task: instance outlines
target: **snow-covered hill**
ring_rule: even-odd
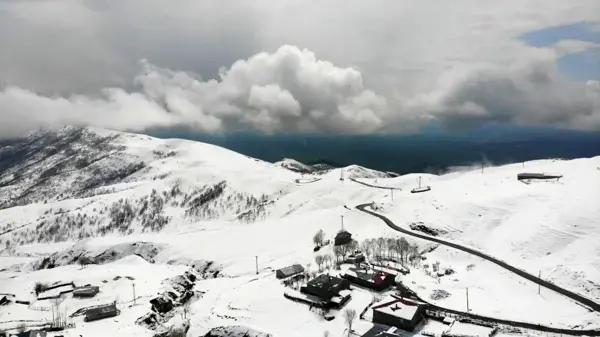
[[[288,158],[283,159],[274,163],[275,165],[299,173],[306,174],[308,173],[325,172],[327,171],[322,171],[317,168],[313,167],[314,166],[304,164],[296,160]]]
[[[418,230],[432,230],[446,238],[472,246],[537,274],[590,298],[600,301],[600,244],[597,240],[600,192],[600,157],[569,161],[547,160],[490,168],[441,175],[414,174],[392,178],[386,173],[353,165],[342,169],[333,169],[309,181],[280,163],[267,163],[216,146],[177,139],[165,140],[145,136],[97,129],[68,127],[56,132],[38,132],[0,149],[0,291],[15,300],[30,301],[32,305],[12,304],[0,307],[0,329],[14,327],[16,319],[36,323],[52,318],[48,300],[36,300],[35,284],[67,283],[100,285],[100,294],[91,299],[65,298],[61,309],[73,314],[82,308],[117,300],[119,318],[85,323],[80,315],[69,319],[77,326],[68,332],[76,336],[104,336],[106,331],[133,336],[149,336],[182,318],[184,310],[193,336],[251,331],[278,336],[341,335],[345,328],[342,316],[328,322],[305,306],[282,297],[286,288],[274,277],[274,270],[298,262],[316,271],[315,255],[332,254],[331,245],[313,253],[312,236],[321,228],[331,240],[340,228],[340,220],[358,242],[374,238],[399,238],[398,234],[373,217],[353,209],[355,205],[375,201],[379,209],[399,225]],[[470,288],[472,310],[480,314],[557,326],[587,328],[600,327],[600,316],[550,291],[537,294],[537,286],[475,257],[408,238],[430,265],[436,261],[455,270],[455,274],[439,279],[430,276],[424,262],[402,280],[425,298],[445,290],[450,295],[431,300],[443,306],[464,311],[464,288]],[[194,290],[186,309],[178,305],[165,317],[150,317],[150,299],[174,293],[175,302],[190,295],[188,285]],[[557,172],[565,175],[562,180],[527,184],[516,181],[517,172]],[[372,299],[372,294],[355,289],[348,307],[361,311]],[[342,175],[377,186],[398,187],[393,202],[389,190],[369,187],[346,179],[341,181]],[[418,177],[433,190],[412,195]],[[367,331],[371,323],[359,320],[354,330]],[[136,298],[134,302],[131,285],[135,284]]]

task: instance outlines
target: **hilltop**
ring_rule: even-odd
[[[358,242],[382,237],[399,238],[399,234],[375,218],[354,209],[357,204],[374,202],[377,210],[404,228],[421,232],[425,231],[477,248],[535,274],[541,270],[543,277],[594,300],[600,300],[600,246],[596,224],[600,211],[594,202],[600,199],[600,157],[567,161],[547,160],[455,172],[445,175],[413,174],[391,178],[389,174],[354,165],[314,172],[295,172],[300,163],[289,160],[272,164],[212,145],[177,139],[158,139],[143,135],[88,128],[66,127],[57,131],[40,131],[0,148],[0,280],[2,291],[34,304],[0,306],[1,329],[17,318],[37,322],[50,318],[49,303],[37,301],[33,290],[36,283],[70,282],[101,286],[98,297],[84,300],[65,299],[63,307],[69,314],[83,307],[116,300],[120,311],[119,318],[87,323],[75,316],[76,332],[87,337],[105,335],[106,331],[134,336],[152,336],[158,327],[139,322],[150,310],[149,299],[182,286],[190,274],[194,275],[188,318],[192,336],[229,331],[256,331],[256,335],[291,336],[322,335],[325,329],[339,336],[345,328],[341,316],[329,323],[302,305],[283,298],[284,287],[274,276],[274,270],[297,262],[316,271],[315,255],[332,254],[331,245],[313,253],[313,235],[321,228],[330,241],[340,229],[342,215],[345,227]],[[436,304],[463,311],[464,288],[470,288],[472,310],[479,314],[564,327],[599,328],[600,316],[548,290],[537,295],[537,286],[475,257],[407,237],[411,245],[416,245],[425,265],[438,261],[456,272],[439,280],[429,276],[419,267],[401,279],[425,299],[445,291],[449,296],[433,299]],[[518,172],[563,173],[561,180],[526,184],[515,179]],[[355,291],[349,306],[361,312],[371,300],[372,295]],[[418,177],[433,190],[412,195]],[[396,188],[393,198],[389,189],[369,187],[347,179],[341,181],[341,169],[346,177],[375,186]],[[181,308],[175,308],[176,314],[163,320],[166,326],[176,324]],[[370,324],[361,320],[355,329],[368,330]],[[132,282],[136,287],[136,303],[132,301]],[[178,297],[188,293],[177,290]]]

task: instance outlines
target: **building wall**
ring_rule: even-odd
[[[424,307],[420,306],[414,316],[412,320],[406,320],[399,317],[382,312],[377,310],[373,310],[373,323],[383,324],[400,328],[409,331],[413,331],[417,324],[421,321],[423,317]]]

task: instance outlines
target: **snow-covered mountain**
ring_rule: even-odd
[[[94,298],[80,300],[67,297],[61,305],[75,325],[68,333],[86,336],[105,336],[107,331],[130,336],[148,336],[174,325],[189,326],[191,336],[219,336],[251,331],[256,335],[289,336],[322,335],[325,330],[340,336],[344,330],[343,318],[326,321],[303,305],[283,298],[284,286],[272,275],[274,270],[298,262],[316,271],[314,256],[333,253],[331,245],[313,253],[313,235],[321,228],[331,240],[340,228],[341,214],[344,226],[359,243],[372,238],[399,238],[399,234],[378,219],[353,209],[358,204],[375,202],[377,209],[401,227],[422,232],[427,231],[459,243],[475,247],[508,262],[594,300],[600,301],[600,227],[595,226],[600,215],[600,169],[600,157],[568,161],[546,160],[441,175],[413,174],[389,179],[389,174],[354,165],[330,170],[306,180],[301,169],[311,167],[291,160],[271,164],[212,145],[176,139],[163,140],[141,135],[88,128],[67,127],[55,132],[36,132],[0,148],[0,300],[4,293],[13,302],[0,306],[0,329],[14,328],[20,319],[36,325],[52,318],[50,301],[36,299],[36,283],[51,285],[57,283],[91,284],[100,286],[100,293]],[[449,308],[464,310],[464,289],[469,286],[471,309],[478,314],[557,326],[585,328],[600,328],[600,316],[548,290],[538,295],[537,286],[473,256],[407,237],[427,261],[402,278],[422,297]],[[119,318],[87,323],[75,313],[85,307],[116,301],[120,311]],[[526,184],[515,179],[519,172],[551,172],[565,175],[561,180]],[[372,300],[372,294],[354,289],[349,307],[361,312]],[[177,305],[165,316],[151,312],[150,298],[166,306],[185,298],[189,306]],[[438,280],[424,267],[438,261],[456,273]],[[429,193],[411,194],[419,179],[433,188]],[[399,188],[392,195],[389,189],[372,187],[339,177],[343,176],[374,186]],[[367,331],[371,323],[359,320],[354,330]],[[17,304],[15,300],[28,301],[30,305]],[[131,284],[135,284],[135,302]]]
[[[330,169],[324,170],[320,170],[311,165],[304,164],[296,160],[288,158],[285,158],[281,160],[276,162],[275,161],[275,165],[285,168],[294,172],[306,174],[309,173],[324,172]]]

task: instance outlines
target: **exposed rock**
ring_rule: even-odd
[[[447,232],[443,230],[434,228],[431,228],[420,222],[417,223],[413,223],[409,226],[412,230],[422,232],[428,235],[432,236],[436,236],[446,234]]]
[[[434,300],[440,300],[445,299],[451,296],[452,295],[448,292],[444,290],[438,289],[434,290],[433,290],[430,296],[431,299]]]
[[[272,337],[272,335],[262,332],[254,330],[253,329],[241,326],[223,326],[219,327],[216,327],[210,330],[204,337]]]

